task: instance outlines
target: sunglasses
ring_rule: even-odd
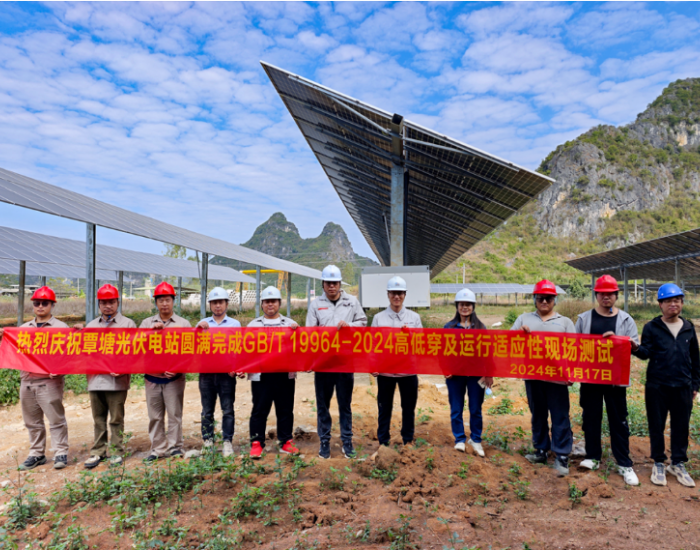
[[[32,302],[34,307],[47,307],[52,304],[53,304],[53,302],[48,300],[35,300]]]
[[[543,296],[544,295],[538,295],[535,299],[539,302],[547,302],[554,301],[556,297],[551,295],[547,295]]]

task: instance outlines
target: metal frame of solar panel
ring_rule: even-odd
[[[534,284],[488,283],[468,283],[464,284],[454,283],[437,283],[431,285],[431,293],[438,294],[456,294],[458,291],[466,288],[478,295],[482,294],[490,296],[494,296],[510,294],[532,294]],[[566,293],[560,286],[555,286],[559,295],[566,295]]]
[[[50,265],[57,264],[84,268],[86,264],[85,254],[86,250],[84,242],[4,227],[0,227],[0,259],[22,260],[33,263]],[[196,262],[123,249],[104,245],[97,245],[96,266],[98,270],[114,270],[114,274],[118,272],[152,273],[160,275],[193,278],[200,278],[201,274]],[[232,282],[255,283],[255,279],[229,267],[214,265],[209,265],[209,276],[210,280],[223,280]],[[84,278],[85,271],[76,277]],[[113,275],[107,280],[116,280]],[[97,279],[105,279],[98,274]]]
[[[660,281],[674,280],[679,284],[684,280],[691,281],[700,279],[700,228],[659,238],[567,261],[567,264],[594,277],[607,273],[621,278],[642,279],[650,279]]]
[[[82,278],[86,275],[84,267],[69,265],[29,262],[26,262],[26,275],[31,276],[58,278]],[[20,269],[19,260],[0,259],[0,273],[8,275],[17,275]],[[104,270],[100,269],[96,271],[97,279],[107,281],[117,281],[117,272],[112,270]]]
[[[518,166],[406,120],[262,61],[263,67],[354,221],[383,265],[429,265],[433,277],[553,183],[553,179]]]

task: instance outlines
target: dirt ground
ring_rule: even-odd
[[[180,537],[161,531],[165,548],[372,549],[506,549],[642,548],[677,549],[700,548],[700,492],[680,486],[672,477],[665,488],[651,485],[647,438],[631,438],[632,458],[642,486],[628,488],[616,471],[583,472],[576,467],[580,459],[573,459],[569,477],[560,479],[550,465],[533,467],[516,451],[529,447],[529,419],[522,381],[497,379],[493,398],[484,402],[484,424],[490,443],[485,443],[486,459],[454,451],[444,377],[421,376],[415,446],[400,446],[400,403],[397,391],[392,428],[393,448],[383,448],[375,459],[369,458],[379,447],[376,438],[376,387],[367,375],[356,375],[353,405],[355,444],[364,461],[343,459],[337,425],[337,406],[333,400],[332,459],[318,460],[313,375],[300,374],[295,399],[295,426],[303,432],[295,439],[307,464],[293,483],[301,495],[296,518],[289,511],[294,503],[282,501],[270,525],[252,513],[232,520],[238,536],[235,543],[214,547],[206,535],[223,520],[238,495],[251,488],[263,489],[280,478],[276,444],[269,442],[262,468],[244,478],[218,475],[209,476],[207,486],[178,504],[177,525],[189,529]],[[70,443],[69,467],[59,472],[45,465],[27,474],[19,474],[12,468],[26,457],[28,443],[19,405],[1,409],[0,480],[29,478],[40,498],[48,499],[68,481],[79,480],[92,440],[92,420],[87,395],[66,395]],[[60,499],[55,512],[80,522],[91,548],[135,548],[137,536],[163,521],[176,505],[172,500],[124,532],[114,531],[115,503],[72,504]],[[132,389],[127,402],[126,431],[130,433],[128,469],[143,468],[141,461],[149,449],[144,389]],[[248,422],[251,406],[250,382],[240,381],[237,386],[234,449],[245,454],[248,449]],[[186,450],[200,448],[200,401],[196,382],[187,383],[184,425]],[[12,535],[22,548],[66,548],[51,545],[49,531],[56,523],[47,517]],[[491,414],[486,411],[508,398],[512,404],[511,414]],[[372,472],[395,471],[394,480],[377,479]],[[11,485],[0,499],[4,506],[14,494]],[[579,412],[577,394],[572,394],[572,416]],[[109,468],[104,463],[93,471],[102,476]],[[275,428],[274,410],[268,422],[268,431]],[[634,361],[635,378],[643,364]],[[498,319],[484,318],[489,326]],[[170,468],[163,460],[157,468]],[[231,462],[241,464],[240,456]]]

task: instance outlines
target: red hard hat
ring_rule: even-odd
[[[533,293],[535,295],[552,295],[557,296],[556,286],[550,281],[545,279],[537,283],[534,288]]]
[[[166,282],[162,282],[154,288],[154,298],[161,296],[170,296],[175,297],[176,293],[173,286]]]
[[[594,292],[609,293],[615,292],[619,292],[619,287],[617,282],[615,278],[609,275],[605,274],[596,280],[594,288]]]
[[[37,289],[32,296],[31,300],[49,300],[55,303],[57,300],[54,291],[50,288],[46,286]]]
[[[110,300],[119,299],[119,293],[117,288],[109,284],[105,284],[98,290],[97,295],[97,300]]]

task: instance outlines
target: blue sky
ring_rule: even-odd
[[[0,166],[184,227],[238,243],[248,240],[254,228],[276,211],[283,211],[305,237],[317,236],[328,221],[342,224],[359,254],[372,255],[258,63],[265,60],[532,169],[557,145],[600,123],[620,125],[632,121],[672,80],[700,75],[700,3],[321,3],[218,3],[1,3],[0,12]],[[84,226],[0,204],[0,224],[83,240]],[[160,244],[99,229],[99,242],[155,252],[164,250]]]

